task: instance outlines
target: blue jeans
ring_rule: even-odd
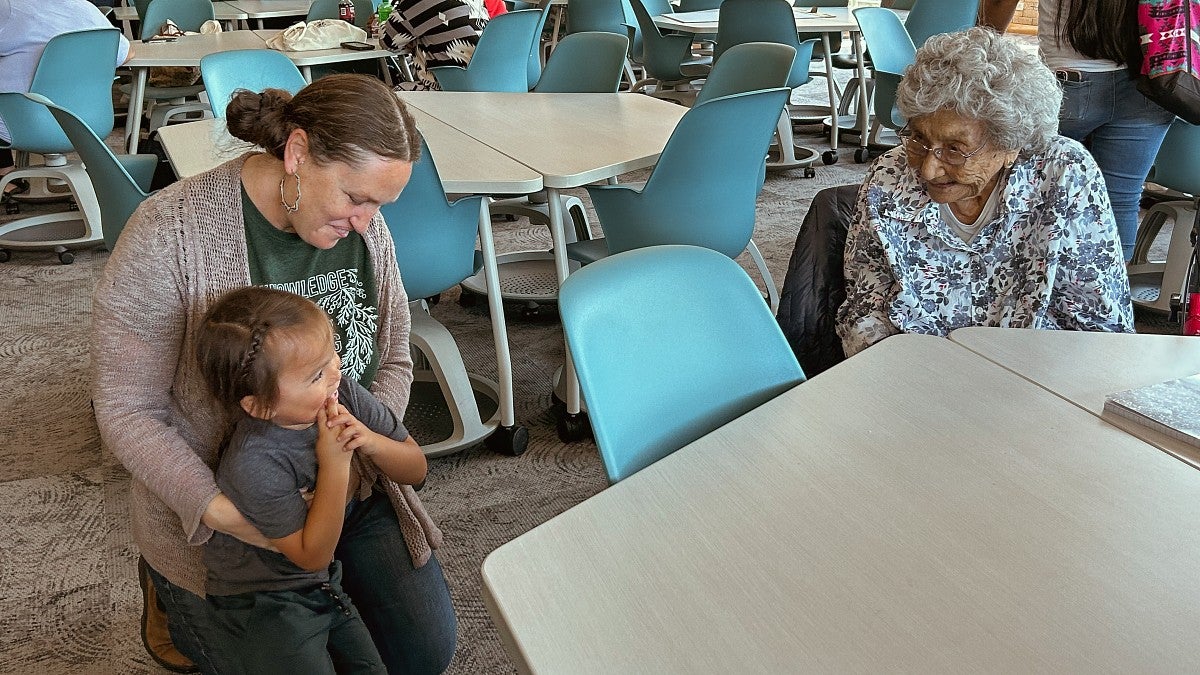
[[[447,584],[435,555],[422,568],[414,568],[390,502],[384,494],[375,491],[368,499],[351,506],[335,554],[343,569],[342,586],[362,616],[389,673],[435,674],[445,671],[455,651],[457,624]],[[167,612],[170,632],[177,649],[206,673],[238,673],[244,670],[241,654],[233,653],[214,637],[218,632],[215,611],[206,600],[171,583],[151,568],[150,575]]]
[[[1084,142],[1103,173],[1126,260],[1131,258],[1138,228],[1139,204],[1144,181],[1174,116],[1142,95],[1126,70],[1082,74],[1082,82],[1064,82],[1064,98],[1059,120],[1059,134]]]

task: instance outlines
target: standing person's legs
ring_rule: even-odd
[[[457,624],[447,584],[435,556],[422,568],[414,568],[391,503],[383,493],[375,492],[371,497],[356,505],[347,518],[335,556],[343,565],[343,586],[362,616],[390,673],[441,673],[449,665],[455,649]]]
[[[1138,227],[1139,204],[1143,183],[1173,116],[1140,94],[1128,72],[1122,70],[1100,73],[1082,73],[1082,82],[1064,82],[1064,100],[1058,130],[1063,135],[1085,142],[1104,176],[1126,260],[1131,257]]]
[[[1125,71],[1112,72],[1113,115],[1110,121],[1092,132],[1090,150],[1104,176],[1126,260],[1131,259],[1139,223],[1139,204],[1145,179],[1174,116],[1139,93],[1133,81]]]

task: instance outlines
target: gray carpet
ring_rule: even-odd
[[[0,265],[0,347],[7,383],[0,401],[0,437],[3,447],[0,473],[0,673],[139,673],[160,671],[144,652],[136,635],[141,602],[134,575],[136,551],[129,532],[126,505],[128,475],[110,454],[102,452],[89,406],[88,380],[90,293],[108,254],[85,250],[71,266],[62,266],[51,253],[16,253],[12,261]],[[561,444],[555,434],[549,381],[563,354],[561,331],[551,310],[530,318],[514,307],[508,314],[514,364],[517,416],[530,432],[529,450],[517,459],[477,449],[433,461],[422,497],[447,537],[439,553],[447,574],[460,622],[459,645],[451,673],[503,673],[513,671],[480,598],[480,564],[488,552],[604,488],[605,482],[593,443]],[[781,284],[795,235],[812,195],[820,188],[860,181],[865,167],[850,163],[844,151],[842,164],[818,168],[816,179],[802,179],[799,172],[771,174],[759,201],[756,238],[777,284]],[[494,378],[490,328],[483,305],[465,308],[456,303],[458,291],[446,292],[432,313],[458,338],[470,370]],[[546,231],[523,222],[496,226],[500,251],[549,247]],[[647,313],[663,299],[647,298]],[[820,139],[800,138],[816,147]]]

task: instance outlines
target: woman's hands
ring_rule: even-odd
[[[212,529],[234,537],[251,545],[272,550],[276,550],[269,540],[245,518],[229,498],[222,494],[218,494],[209,504],[201,518],[202,523]]]

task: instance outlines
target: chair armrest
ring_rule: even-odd
[[[116,160],[120,163],[137,185],[145,192],[149,192],[154,173],[157,167],[158,161],[157,155],[151,154],[135,154],[129,155],[123,154],[115,156]]]

